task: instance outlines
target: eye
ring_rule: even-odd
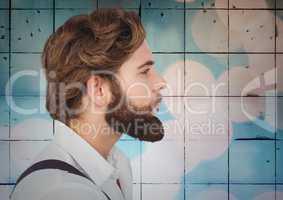
[[[150,68],[147,68],[147,69],[141,72],[141,74],[147,74],[149,72]]]

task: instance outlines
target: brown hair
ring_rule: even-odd
[[[125,11],[118,8],[108,9],[98,9],[89,14],[73,16],[57,29],[48,39],[44,47],[42,58],[42,64],[45,72],[47,83],[46,107],[52,118],[67,123],[72,118],[76,118],[78,114],[71,111],[80,108],[85,90],[86,83],[93,71],[98,72],[102,70],[107,70],[115,73],[120,67],[142,43],[146,37],[144,29],[137,14],[134,12]],[[60,88],[60,84],[64,86]],[[73,83],[75,87],[71,87]]]

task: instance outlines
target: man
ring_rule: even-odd
[[[11,196],[12,200],[49,200],[78,199],[93,200],[97,199],[108,200],[131,200],[133,196],[132,191],[132,172],[129,159],[114,145],[124,133],[139,140],[153,142],[161,140],[164,134],[162,122],[153,114],[161,100],[160,92],[166,84],[163,78],[156,72],[152,54],[145,39],[145,31],[137,15],[133,12],[127,12],[120,9],[98,9],[90,14],[75,16],[68,20],[51,35],[45,45],[42,56],[42,63],[46,73],[47,85],[46,107],[51,116],[55,121],[55,138],[36,158],[33,163],[19,178]]]

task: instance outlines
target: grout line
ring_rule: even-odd
[[[228,185],[228,182],[195,182],[193,183],[187,183],[190,185]],[[168,182],[139,182],[141,183],[136,183],[136,184],[153,185],[161,184],[166,185],[182,185],[182,183],[170,182],[172,183]],[[254,183],[246,182],[240,183],[242,182],[237,182],[233,183],[233,182],[229,184],[234,185],[274,185],[274,183]],[[279,185],[283,185],[283,183],[279,183]]]
[[[12,14],[11,7],[11,1],[13,0],[9,0],[9,32],[9,62],[8,60],[9,68],[9,79],[10,81],[11,73],[11,29],[11,18]],[[11,99],[10,96],[8,100],[9,110],[9,139],[11,138],[11,111],[10,107],[11,103]],[[11,148],[11,143],[10,141],[8,142],[9,150],[9,183],[11,180]],[[9,80],[8,84],[9,94],[10,92],[11,85]],[[7,100],[7,97],[6,98]]]
[[[7,142],[5,141],[12,142],[27,142],[31,141],[38,142],[47,141],[51,141],[54,139],[0,139],[1,142]]]
[[[142,143],[144,142],[140,141],[140,187],[139,185],[140,189],[140,200],[144,199],[143,198],[143,187],[142,180],[143,180],[142,176],[142,172],[143,168],[142,165],[143,159],[142,159],[143,157],[142,150],[143,152],[142,147],[143,149]],[[142,5],[142,0],[140,0],[139,5],[139,15],[141,23],[142,23],[142,11],[141,7]]]
[[[154,51],[151,53],[156,54],[184,54],[182,53],[189,54],[283,54],[283,52],[273,51],[275,52],[258,52],[254,51],[248,52],[250,51],[242,52],[237,52],[233,51],[227,52],[229,51],[225,52],[216,52],[210,51],[212,52],[207,52],[203,51],[203,52],[192,51],[178,52],[179,51],[175,52],[167,52],[163,51],[165,52],[159,51]]]
[[[140,1],[139,3],[138,14],[141,21],[141,10],[142,12],[141,5],[141,0]]]
[[[141,7],[141,9],[146,10],[187,10],[198,10],[202,11],[205,10],[224,10],[240,11],[244,10],[253,11],[263,11],[261,10],[272,11],[276,10],[280,11],[283,10],[283,8],[242,8],[218,8],[200,7],[191,8],[187,7],[186,8],[178,7],[166,7],[162,8],[152,7],[151,8],[147,7]],[[25,8],[12,8],[9,10],[51,10],[54,8],[50,7],[29,7]],[[82,9],[90,9],[87,7],[84,8],[80,7],[79,8],[73,7],[57,7],[54,9],[59,10],[64,10],[77,9],[75,10]],[[123,8],[126,9],[137,9],[140,7],[126,7],[128,8]],[[10,8],[0,8],[0,10],[7,10]],[[98,2],[97,0],[97,6],[95,7],[99,8]]]
[[[182,185],[182,183],[166,182],[168,183],[161,182],[157,182],[153,183],[149,182],[135,182],[132,184],[136,184],[153,185]],[[196,183],[187,183],[190,185],[226,185],[229,183],[217,182],[209,182],[201,183],[194,182]],[[234,183],[230,183],[230,185],[271,185],[271,186],[275,184],[273,183],[251,183],[247,182],[243,183],[238,182]],[[4,183],[0,183],[0,185],[13,185],[16,184],[12,182],[8,183],[2,182]],[[276,184],[282,186],[283,184],[283,183]]]
[[[15,183],[0,183],[0,186],[7,185],[15,185]]]
[[[186,181],[187,177],[186,168],[187,164],[186,153],[186,132],[185,125],[184,125],[183,130],[184,150],[183,156],[184,156],[184,167],[183,171],[184,175],[183,176],[183,180],[182,180],[184,184],[183,185],[183,199],[185,200],[187,199],[186,194]],[[184,22],[183,31],[184,34],[183,37],[184,40],[183,49],[185,53],[186,49],[186,12],[185,7],[186,5],[184,0],[183,5],[183,9],[184,7],[183,14],[183,18]],[[183,95],[186,88],[186,68],[185,63],[186,61],[185,54],[184,52],[183,54],[183,61],[184,61],[183,65],[184,75],[183,73],[184,78],[183,83]],[[184,120],[183,124],[186,124],[185,123],[185,118],[186,120],[185,112],[183,114],[183,120]],[[185,104],[183,106],[183,111],[185,111]]]
[[[53,0],[53,10],[52,8],[53,14],[53,21],[52,28],[54,30],[52,30],[54,34],[55,30],[55,14],[56,16],[55,9],[56,11],[55,6],[55,0]]]
[[[278,51],[274,52],[227,52],[206,52],[188,51],[178,51],[174,52],[158,51],[152,51],[153,54],[228,54],[245,54],[243,55],[250,54],[283,54],[283,52]],[[12,54],[40,54],[43,52],[37,51],[35,52],[31,51],[11,51]],[[9,51],[0,51],[0,53],[9,53]]]
[[[51,11],[55,9],[56,10],[83,10],[90,9],[89,7],[81,8],[70,7],[68,8],[69,7],[63,8],[55,8],[55,4],[54,7],[46,8],[13,8],[10,10],[14,10],[29,11],[40,10],[44,10]],[[0,10],[8,10],[8,8],[0,8]],[[129,9],[133,9],[135,8],[131,8]]]
[[[228,152],[227,164],[228,170],[227,179],[228,183],[227,190],[228,196],[228,200],[230,200],[230,144],[229,146],[230,138],[230,95],[229,97],[230,91],[230,10],[229,8],[230,4],[230,0],[228,0],[228,14],[227,18],[228,22],[228,41],[227,45],[228,55],[227,61],[228,71],[228,86],[227,90],[228,96],[228,119],[227,124],[228,130],[228,137],[227,141],[228,145],[227,144]]]
[[[55,23],[56,17],[55,19],[56,15],[56,11],[55,6],[56,2],[55,1],[57,0],[53,0],[53,21],[52,28],[53,30],[52,31],[54,34],[55,30]],[[53,136],[55,135],[55,122],[53,118],[52,120]],[[45,94],[44,96],[46,96]]]
[[[140,200],[142,200],[142,155],[143,157],[142,152],[142,143],[144,142],[140,141],[139,143],[140,153],[140,159],[139,157],[140,163],[140,175],[139,173],[140,177],[140,187],[139,185],[140,189]]]
[[[198,95],[163,95],[162,97],[170,98],[171,97],[179,97],[179,98],[183,97],[188,98],[203,98],[220,97],[218,98],[225,97],[230,97],[237,98],[235,97],[252,98],[258,98],[273,97],[275,98],[279,97],[283,97],[282,95],[277,95],[279,96],[273,95],[274,96],[269,95],[261,96],[247,96],[233,95],[227,96],[229,95],[219,95],[215,96],[211,95],[204,96]],[[0,95],[0,97],[5,97],[10,96],[8,97],[23,98],[44,98],[47,96],[45,95]]]
[[[275,180],[274,178],[275,185],[274,183],[275,195],[275,200],[277,200],[277,98],[275,98],[275,103],[274,107],[275,111],[275,117],[274,115],[275,121],[275,130],[274,135],[275,133],[274,148],[274,157],[275,161],[274,165],[275,170],[274,172]],[[274,13],[275,17],[274,26],[274,52],[275,50],[274,59],[274,63],[275,73],[274,71],[275,77],[275,95],[277,95],[277,59],[276,55],[277,49],[277,9],[276,11],[277,5],[277,0],[275,0],[275,9]]]
[[[163,51],[154,51],[151,53],[156,54],[184,54],[182,53],[189,54],[228,54],[226,55],[234,54],[238,54],[236,55],[241,54],[245,55],[248,54],[283,54],[283,52],[275,52],[271,51],[263,52],[264,51],[260,52],[253,51],[239,52],[233,51],[227,52],[229,51],[223,52],[218,52],[210,51],[212,52],[200,51],[184,51],[186,52],[179,51],[171,52],[167,51],[169,52]]]
[[[225,97],[235,97],[250,98],[258,98],[273,97],[283,97],[283,96],[246,96],[230,95],[231,96],[225,95],[220,95],[216,96],[210,95],[205,96],[189,95],[174,95],[170,96],[164,95],[162,97],[186,97],[188,98],[193,97],[191,98],[195,97],[204,98],[217,97],[215,98],[220,97],[218,98]]]

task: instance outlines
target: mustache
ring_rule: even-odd
[[[159,95],[156,101],[156,105],[157,104],[161,103],[162,99],[162,98],[161,94],[160,97]]]
[[[162,97],[160,94],[156,99],[151,106],[152,110],[153,109],[162,102]]]

